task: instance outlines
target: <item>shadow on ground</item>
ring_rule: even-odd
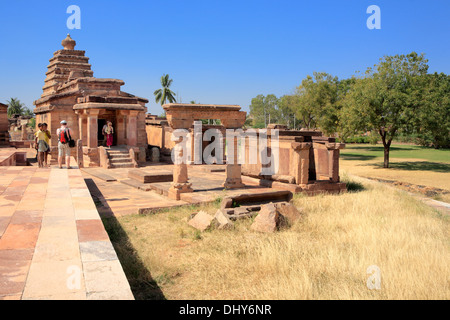
[[[437,162],[421,161],[416,162],[390,162],[388,166],[392,169],[412,171],[432,171],[437,172],[446,173],[450,172],[450,164],[441,163]],[[383,168],[383,163],[382,162],[376,163],[366,164],[377,168]]]
[[[363,184],[362,184],[358,182],[353,181],[349,180],[351,181],[345,181],[347,189],[347,192],[352,192],[350,193],[356,192],[360,192],[366,190],[366,189]]]
[[[152,277],[150,273],[141,260],[133,246],[132,246],[126,233],[107,205],[105,201],[101,201],[104,197],[92,179],[85,179],[86,184],[97,207],[102,206],[103,217],[106,210],[111,212],[102,218],[103,223],[117,254],[129,282],[131,289],[136,300],[166,300],[162,291]]]
[[[378,156],[371,155],[353,154],[341,154],[340,158],[343,160],[357,160],[361,161],[370,160],[377,158]]]
[[[383,145],[372,146],[366,145],[368,146],[352,146],[351,144],[347,144],[347,150],[362,150],[370,152],[379,152],[383,153],[384,148]],[[411,148],[413,147],[397,147],[391,146],[389,151],[412,151],[416,150],[417,151],[419,147]]]

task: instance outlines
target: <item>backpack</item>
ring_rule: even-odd
[[[69,139],[66,133],[66,129],[62,130],[60,130],[59,137],[59,141],[63,144],[64,144],[68,143]]]

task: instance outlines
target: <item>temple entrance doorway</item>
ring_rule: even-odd
[[[100,119],[99,117],[98,122],[98,146],[102,146],[106,147],[106,138],[107,137],[103,136],[102,130],[103,132],[103,127],[108,123],[106,122],[111,121],[114,129],[113,138],[113,146],[115,146],[117,145],[117,141],[116,124],[114,120],[115,119]]]

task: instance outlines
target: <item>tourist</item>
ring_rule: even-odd
[[[112,125],[112,122],[108,121],[103,130],[106,135],[106,144],[109,149],[112,146],[113,142],[113,137],[114,129]]]
[[[36,151],[36,154],[35,161],[39,163],[39,158],[38,160],[39,155],[37,137],[37,133],[40,129],[42,125],[42,123],[38,123],[37,127],[39,128],[37,132],[36,130],[35,137],[35,143],[34,147]],[[12,129],[12,126],[11,127]]]
[[[45,134],[45,141],[47,145],[47,149],[44,153],[44,166],[47,167],[48,167],[48,163],[47,158],[48,160],[48,155],[50,152],[50,144],[51,134],[49,130],[48,131],[48,127],[47,123],[42,123],[42,129],[41,129]]]
[[[48,145],[46,145],[46,140],[45,142],[46,135],[44,131],[42,129],[42,123],[39,123],[38,126],[39,130],[35,133],[35,140],[37,152],[38,167],[41,168],[43,167],[43,163],[44,153],[47,149]]]
[[[71,131],[69,127],[68,129],[67,123],[64,119],[62,122],[61,120],[61,127],[57,129],[58,143],[58,162],[59,168],[62,168],[62,162],[64,155],[66,159],[67,169],[71,169],[70,164],[70,158],[71,150],[69,146],[69,141],[71,138]]]

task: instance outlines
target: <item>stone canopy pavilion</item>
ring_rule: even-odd
[[[93,72],[84,51],[75,49],[76,42],[68,35],[62,42],[63,49],[56,51],[50,60],[41,98],[34,102],[36,118],[36,123],[47,123],[52,134],[50,145],[52,157],[56,157],[58,140],[55,132],[60,126],[60,121],[66,120],[72,131],[72,139],[82,139],[84,164],[88,166],[97,166],[101,163],[98,148],[103,139],[102,129],[108,120],[112,122],[114,129],[114,145],[118,145],[128,149],[133,148],[138,161],[145,160],[145,149],[147,145],[145,129],[145,116],[147,109],[145,105],[149,100],[121,91],[124,81],[118,79],[100,78],[93,77]]]

